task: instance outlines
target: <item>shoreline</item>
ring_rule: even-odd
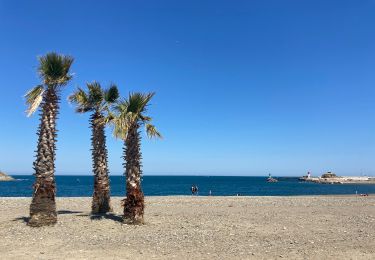
[[[343,198],[347,197],[349,198],[358,197],[362,198],[363,197],[375,197],[375,193],[370,193],[365,196],[361,196],[361,194],[331,194],[309,195],[277,195],[273,196],[267,195],[238,195],[240,196],[233,195],[223,196],[217,195],[219,196],[211,195],[166,195],[145,195],[145,199],[154,198],[152,199],[159,198],[159,199],[166,198],[216,198],[220,199],[233,198],[302,198],[325,197],[334,197]],[[60,197],[56,196],[56,200],[63,199],[91,199],[93,196],[74,196],[70,197],[66,196],[62,196]],[[4,196],[0,196],[0,199],[31,199],[32,196],[27,197],[23,196],[24,197]],[[126,196],[111,196],[111,198],[118,199],[122,199]]]

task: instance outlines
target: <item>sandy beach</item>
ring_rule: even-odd
[[[286,197],[146,197],[146,224],[142,226],[130,226],[121,223],[121,198],[113,198],[114,213],[106,216],[90,216],[90,198],[58,198],[57,203],[59,213],[57,225],[49,227],[32,228],[25,225],[30,198],[0,198],[0,245],[1,259],[282,259],[375,259],[375,196],[364,197],[342,196]]]

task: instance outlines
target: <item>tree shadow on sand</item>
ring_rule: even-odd
[[[59,215],[72,214],[84,213],[81,211],[76,211],[64,210],[61,210],[57,211],[58,216]],[[21,217],[19,217],[12,220],[15,221],[20,221],[25,223],[29,223],[28,222],[30,218],[31,217],[27,217],[23,216]]]
[[[108,219],[118,222],[123,222],[123,217],[112,213],[108,213],[104,214],[93,214],[89,215],[91,220],[95,220]]]
[[[30,218],[28,217],[19,217],[12,220],[13,221],[18,221],[26,223],[28,223],[28,222]]]
[[[73,214],[84,213],[81,211],[74,211],[64,210],[61,210],[57,211],[58,216],[59,215],[66,214]]]
[[[123,221],[123,217],[119,215],[113,214],[115,213],[91,214],[81,214],[85,212],[79,211],[60,210],[56,212],[59,215],[72,214],[76,214],[77,217],[90,217],[91,220],[96,220],[107,219],[122,223]],[[29,221],[30,217],[27,217],[23,216],[14,219],[11,221],[18,221],[26,223]]]

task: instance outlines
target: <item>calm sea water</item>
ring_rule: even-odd
[[[266,177],[246,177],[220,176],[143,176],[143,187],[145,195],[152,196],[179,195],[191,195],[190,189],[193,183],[199,187],[199,195],[208,196],[210,189],[213,196],[229,196],[238,194],[242,195],[259,196],[279,196],[302,195],[356,194],[354,192],[362,193],[375,194],[375,185],[369,184],[339,184],[335,185],[308,183],[301,182],[296,178],[284,177],[286,178],[279,177],[277,183],[266,183]],[[57,195],[61,197],[88,196],[92,196],[93,184],[93,176],[57,176]],[[27,197],[31,196],[34,177],[30,175],[21,176],[13,176],[18,180],[11,182],[0,182],[0,196],[9,197]],[[112,196],[124,196],[125,192],[125,178],[122,176],[111,176],[111,192]]]

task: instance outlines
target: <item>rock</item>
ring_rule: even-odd
[[[335,174],[331,172],[328,172],[324,174],[320,177],[323,178],[335,178],[339,177]]]
[[[11,177],[0,171],[0,181],[12,181],[15,179]]]

